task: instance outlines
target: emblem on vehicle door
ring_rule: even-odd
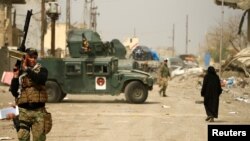
[[[96,77],[95,80],[95,86],[97,90],[105,90],[106,88],[106,77]]]

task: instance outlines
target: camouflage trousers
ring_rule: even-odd
[[[160,88],[160,94],[162,92],[164,96],[168,85],[168,78],[163,77],[165,78],[161,78],[158,80],[158,84]]]
[[[29,110],[22,108],[19,107],[19,113],[20,129],[17,134],[18,134],[18,137],[19,141],[30,141],[30,130],[33,138],[32,141],[45,141],[46,139],[46,135],[44,132],[44,120],[45,108],[39,108],[35,110]]]

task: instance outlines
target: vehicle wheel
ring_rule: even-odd
[[[46,84],[46,89],[48,96],[48,102],[55,103],[55,102],[59,102],[61,101],[63,96],[62,97],[62,92],[59,86],[56,82],[51,81],[47,81]]]
[[[67,93],[63,92],[62,93],[60,100],[61,101],[66,97]]]
[[[126,86],[125,91],[125,97],[127,102],[135,103],[137,104],[145,102],[145,100],[146,100],[148,96],[148,92],[146,88],[142,83],[137,81],[132,81],[134,82],[131,82]]]

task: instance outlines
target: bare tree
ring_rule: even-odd
[[[240,15],[238,16],[231,17],[227,20],[229,21],[224,22],[223,27],[223,39],[222,54],[222,58],[223,60],[228,58],[229,57],[234,55],[242,49],[247,47],[247,41],[246,30],[242,30],[242,31],[239,35],[238,33],[241,16]],[[206,44],[207,50],[209,51],[215,62],[219,62],[219,51],[221,36],[221,24],[223,23],[218,23],[217,25],[211,28],[208,32],[206,36],[207,41]]]

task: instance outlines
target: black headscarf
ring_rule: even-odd
[[[208,73],[212,74],[216,74],[215,68],[213,66],[209,66],[207,72]]]

